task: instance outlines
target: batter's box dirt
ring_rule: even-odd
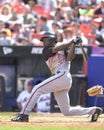
[[[15,122],[11,122],[11,118],[15,117],[18,114],[16,113],[12,113],[6,114],[0,113],[0,126],[14,126],[12,127],[17,126],[32,126],[45,128],[49,127],[49,128],[53,127],[58,128],[104,128],[104,117],[103,113],[102,116],[101,114],[97,122],[93,123],[90,122],[91,117],[87,115],[86,116],[74,117],[70,117],[72,116],[67,117],[63,115],[60,113],[31,113],[30,115],[30,119],[28,120],[31,120],[27,123]]]

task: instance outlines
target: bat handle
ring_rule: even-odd
[[[88,60],[87,55],[85,52],[85,51],[81,43],[79,43],[82,51],[82,55],[85,62],[86,61]]]

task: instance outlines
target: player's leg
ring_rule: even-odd
[[[89,115],[93,115],[96,111],[98,108],[100,113],[102,111],[101,108],[97,107],[93,106],[95,107],[91,107],[85,108],[80,106],[72,107],[70,105],[70,99],[68,94],[68,90],[62,90],[64,91],[55,92],[54,94],[58,104],[62,113],[67,116],[79,116],[89,114]]]
[[[60,74],[53,76],[50,78],[35,86],[32,91],[30,97],[26,103],[26,104],[23,109],[22,109],[20,113],[22,114],[29,115],[29,114],[33,108],[37,101],[39,97],[43,94],[49,93],[62,90],[66,88],[64,87],[63,86],[65,86],[65,83],[63,82],[61,87],[59,84],[60,84],[61,80],[64,81],[61,79],[63,79],[65,74],[64,73],[60,73]]]
[[[46,80],[39,84],[34,87],[28,100],[23,108],[20,113],[20,116],[21,114],[23,118],[24,115],[29,115],[31,111],[36,103],[39,97],[43,94],[49,93],[52,92],[64,90],[66,88],[68,88],[69,81],[69,77],[66,77],[66,75],[64,71],[63,73],[61,73],[51,77],[51,78],[46,79]],[[12,121],[20,121],[21,119],[21,118],[17,117],[17,118],[12,119]],[[64,82],[62,81],[66,81]],[[19,120],[17,119],[19,118]],[[67,81],[67,84],[66,82]]]

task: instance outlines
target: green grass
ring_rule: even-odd
[[[13,117],[14,113],[12,112],[0,112],[0,116],[11,116],[12,115]]]
[[[22,127],[24,126],[18,127],[20,126],[16,127],[9,127],[5,126],[7,127],[0,127],[0,130],[103,130],[103,127],[102,129],[100,128],[35,128],[35,126],[33,127]]]

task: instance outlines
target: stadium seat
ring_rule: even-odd
[[[40,5],[36,4],[33,9],[33,10],[39,14],[42,14],[44,11],[44,9],[42,5]]]
[[[97,46],[96,43],[96,35],[92,34],[88,34],[90,35],[85,35],[85,36],[88,40],[88,46]]]
[[[12,8],[16,10],[18,14],[23,14],[24,10],[24,6],[21,6],[17,4],[13,5]]]
[[[42,34],[38,33],[32,33],[31,35],[31,39],[38,38],[39,40],[42,36]]]
[[[90,25],[91,24],[86,24],[82,23],[81,25],[80,23],[80,28],[81,32],[85,35],[87,35],[91,32]]]

